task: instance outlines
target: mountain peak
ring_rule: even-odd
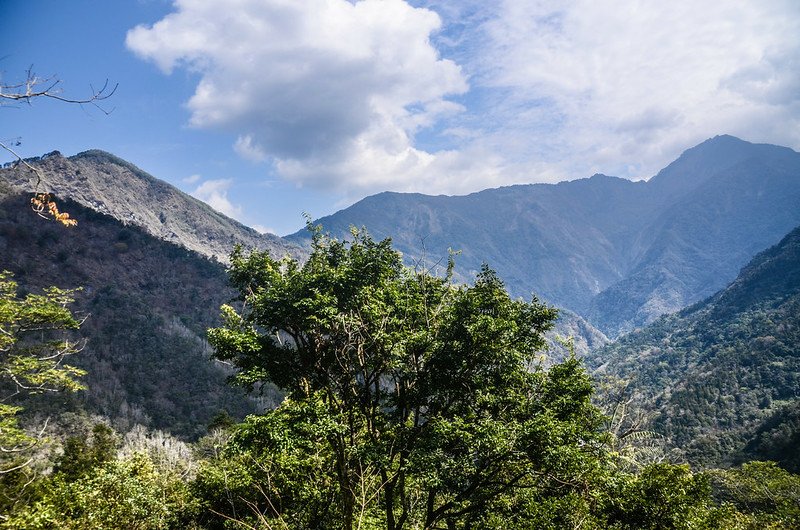
[[[748,142],[737,137],[727,134],[720,134],[722,135],[717,135],[702,142],[693,148],[696,148],[705,145],[732,144],[743,144],[754,145],[750,142]]]
[[[128,163],[120,158],[110,153],[103,150],[97,149],[91,149],[79,153],[68,158],[74,160],[85,159],[89,158],[93,159],[102,160],[110,162],[121,162]]]
[[[769,144],[757,144],[748,142],[730,135],[718,135],[684,151],[677,159],[648,181],[662,194],[672,195],[686,193],[690,191],[714,176],[720,174],[741,163],[756,157],[769,157],[774,159],[797,156],[796,152],[788,148]]]
[[[140,226],[152,235],[225,262],[234,245],[240,243],[247,248],[268,249],[276,258],[287,253],[300,256],[303,252],[279,237],[269,234],[261,234],[214,210],[206,204],[188,195],[166,182],[156,178],[127,161],[101,150],[89,150],[67,158],[56,152],[30,160],[43,171],[42,182],[44,187],[61,198],[69,198],[84,206],[111,216],[124,223]],[[0,177],[14,186],[27,189],[31,184],[25,177],[10,169],[0,170]]]

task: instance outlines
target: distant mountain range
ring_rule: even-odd
[[[434,263],[447,256],[448,249],[458,250],[457,273],[469,280],[485,261],[498,272],[513,295],[527,297],[532,293],[559,307],[570,309],[612,338],[710,295],[734,279],[739,269],[757,252],[773,244],[800,222],[800,154],[790,149],[771,145],[752,144],[730,136],[718,136],[684,152],[679,158],[647,182],[636,182],[604,175],[556,184],[520,185],[482,191],[464,196],[433,196],[387,192],[368,197],[346,209],[315,221],[337,237],[347,238],[350,226],[366,227],[375,238],[390,237],[409,263]],[[297,244],[308,244],[309,235],[304,230],[286,237]]]
[[[594,352],[587,361],[600,374],[608,374],[630,381],[630,393],[640,397],[640,404],[650,417],[650,427],[667,437],[680,456],[695,464],[717,465],[755,458],[777,460],[790,469],[800,471],[800,310],[800,230],[800,226],[781,240],[779,244],[757,255],[731,284],[711,297],[678,313],[665,316],[648,326]]]
[[[602,345],[603,334],[613,338],[706,297],[733,280],[738,270],[757,252],[773,244],[800,222],[800,154],[788,148],[746,142],[730,136],[718,136],[690,149],[650,180],[637,182],[603,175],[556,184],[521,185],[487,190],[465,196],[433,196],[387,192],[368,197],[346,209],[317,221],[334,236],[347,238],[350,226],[366,227],[375,238],[391,237],[409,264],[432,266],[445,260],[449,249],[458,251],[456,277],[468,282],[484,261],[497,271],[513,295],[527,297],[531,294],[567,311],[562,328],[589,332],[578,337],[582,344]],[[126,223],[139,226],[152,235],[224,262],[235,242],[250,248],[269,249],[273,255],[303,255],[310,238],[305,229],[285,238],[257,233],[115,156],[99,151],[89,151],[67,158],[56,152],[31,161],[45,172],[43,188]],[[16,186],[30,186],[30,174],[0,168],[0,179]]]

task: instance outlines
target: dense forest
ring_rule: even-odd
[[[13,273],[21,295],[55,285],[73,291],[71,310],[83,322],[72,338],[83,347],[71,362],[88,373],[83,380],[87,389],[79,393],[38,402],[35,409],[52,416],[79,410],[113,419],[114,427],[125,431],[138,424],[195,440],[205,432],[205,426],[223,410],[240,419],[261,406],[241,390],[225,385],[228,372],[222,364],[209,362],[210,350],[205,340],[206,329],[219,324],[219,306],[234,297],[222,265],[179,246],[153,237],[142,230],[68,200],[59,201],[80,225],[72,230],[36,217],[26,204],[31,199],[23,194],[0,197],[0,250],[3,256],[1,268]]]
[[[255,393],[278,386],[286,396],[277,407],[246,417],[241,423],[222,413],[207,424],[207,433],[192,443],[141,426],[118,432],[101,418],[75,414],[68,431],[40,430],[42,418],[19,409],[38,406],[38,400],[20,401],[22,394],[81,392],[84,371],[72,365],[80,356],[69,336],[81,324],[70,311],[73,291],[24,292],[8,272],[0,280],[0,313],[3,386],[12,397],[2,403],[0,528],[375,528],[398,529],[539,528],[797,528],[800,523],[800,477],[772,463],[755,461],[729,469],[701,469],[656,458],[644,443],[650,432],[621,428],[613,404],[596,396],[594,382],[579,358],[570,355],[561,363],[544,362],[545,334],[558,312],[537,300],[511,299],[498,276],[486,266],[471,285],[451,282],[452,263],[443,277],[405,267],[389,240],[378,242],[356,231],[348,244],[314,232],[311,257],[302,264],[289,257],[275,259],[267,252],[234,250],[227,276],[236,293],[222,307],[222,320],[207,333],[213,355],[233,368],[231,383]],[[788,412],[778,423],[762,425],[760,444],[797,415]]]
[[[770,458],[798,473],[800,429],[797,419],[800,393],[800,227],[790,233],[777,245],[757,255],[742,271],[733,283],[715,295],[678,313],[664,317],[653,324],[593,353],[588,362],[602,373],[628,381],[628,393],[650,417],[650,428],[667,438],[674,458],[706,466],[728,465],[756,458]]]

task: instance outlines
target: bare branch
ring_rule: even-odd
[[[32,70],[28,69],[25,82],[12,85],[0,85],[0,101],[24,102],[30,105],[32,100],[38,98],[47,98],[66,103],[81,105],[90,104],[107,115],[114,111],[105,109],[97,103],[112,97],[119,85],[117,84],[110,88],[108,78],[98,91],[90,84],[90,95],[85,98],[72,98],[63,96],[60,87],[61,80],[55,77],[45,78],[38,77]]]
[[[100,88],[96,89],[90,83],[90,94],[84,98],[75,98],[64,96],[60,86],[61,80],[54,76],[47,78],[38,77],[30,67],[27,71],[25,81],[15,84],[0,84],[0,108],[7,102],[15,103],[21,102],[31,105],[34,98],[51,99],[64,103],[75,104],[80,106],[91,105],[107,116],[115,109],[108,110],[99,104],[114,95],[118,87],[118,83],[111,87],[107,78]],[[34,196],[31,201],[33,210],[42,218],[58,221],[66,226],[73,226],[77,224],[66,212],[60,212],[51,194],[45,193],[40,189],[43,178],[43,173],[20,156],[8,143],[18,147],[21,140],[17,139],[12,142],[0,143],[1,148],[14,156],[16,165],[22,165],[35,174],[34,191]]]
[[[21,164],[31,171],[37,176],[34,185],[34,196],[31,200],[32,209],[36,214],[45,219],[57,221],[66,226],[76,226],[78,222],[71,218],[68,213],[59,211],[58,207],[51,194],[42,192],[41,187],[43,176],[44,176],[40,169],[32,165],[24,159],[15,151],[10,147],[2,142],[0,142],[0,147],[13,155],[17,159],[15,163],[17,166]]]

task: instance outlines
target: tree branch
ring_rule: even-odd
[[[32,99],[41,98],[47,98],[66,103],[81,105],[90,104],[108,116],[113,110],[106,110],[97,103],[108,99],[117,91],[118,83],[109,89],[109,82],[107,78],[102,87],[97,91],[90,85],[91,94],[87,97],[82,99],[73,98],[62,96],[60,86],[61,80],[53,77],[47,78],[40,78],[29,68],[26,73],[26,81],[15,85],[0,85],[0,101],[24,102],[30,105]]]

